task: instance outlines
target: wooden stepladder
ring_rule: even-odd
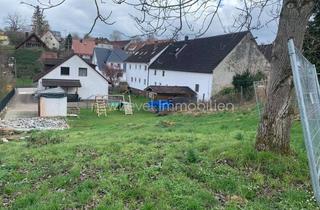
[[[125,113],[125,115],[133,115],[133,109],[131,101],[131,98],[129,94],[129,102],[123,102],[123,106]]]
[[[103,97],[97,96],[95,98],[95,103],[94,108],[99,118],[102,115],[107,116],[106,103],[105,99]]]

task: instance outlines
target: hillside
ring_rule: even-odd
[[[33,78],[33,76],[41,71],[41,64],[39,60],[40,57],[42,52],[42,49],[38,48],[40,49],[19,49],[15,51],[13,56],[16,58],[17,66],[18,78],[23,79],[29,79],[29,80]]]
[[[109,113],[107,117],[98,117],[89,110],[83,110],[79,119],[69,119],[70,130],[34,134],[28,141],[18,141],[0,145],[0,201],[5,207],[35,209],[83,209],[87,208],[108,209],[316,209],[317,206],[313,198],[310,183],[306,153],[299,123],[295,123],[292,133],[293,151],[292,156],[281,156],[267,152],[257,153],[253,148],[256,133],[257,113],[252,109],[233,113],[226,113],[191,115],[178,114],[162,117],[146,112],[136,112],[132,117],[116,111]]]

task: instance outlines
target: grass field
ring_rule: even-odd
[[[253,148],[256,131],[257,117],[255,110],[238,111],[234,113],[226,113],[191,115],[176,114],[159,118],[151,113],[140,111],[131,116],[126,116],[121,112],[112,112],[106,117],[98,117],[89,110],[82,110],[81,117],[77,119],[69,119],[71,129],[63,131],[35,134],[28,141],[12,142],[0,145],[0,201],[4,207],[15,209],[82,209],[86,208],[109,209],[317,209],[316,204],[313,198],[308,174],[307,159],[299,123],[295,123],[292,133],[293,154],[289,156],[281,156],[266,152],[257,153]]]

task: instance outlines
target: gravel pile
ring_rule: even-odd
[[[68,125],[65,119],[59,118],[20,118],[22,119],[8,120],[1,120],[0,123],[0,129],[10,129],[26,131],[33,130],[60,130],[67,129]]]

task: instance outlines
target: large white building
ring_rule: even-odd
[[[132,55],[125,61],[126,65],[126,76],[129,87],[139,90],[143,90],[147,87],[149,86],[149,78],[148,74],[149,70],[149,65],[153,63],[156,58],[165,50],[168,44],[160,43],[162,44],[152,44],[146,45],[140,49]]]
[[[99,95],[108,95],[108,89],[109,85],[104,76],[91,65],[77,55],[72,55],[59,63],[50,69],[46,70],[42,72],[34,78],[34,82],[38,83],[37,87],[39,92],[40,91],[50,88],[60,87],[64,89],[67,93],[71,95],[78,94],[81,100],[90,100]]]
[[[154,59],[150,63],[145,71],[133,68],[131,75],[128,79],[129,86],[142,90],[149,86],[181,86],[188,87],[197,93],[197,99],[207,101],[224,88],[228,87],[232,87],[233,76],[238,73],[242,73],[246,71],[255,72],[261,71],[267,74],[270,67],[269,62],[258,48],[258,46],[250,32],[240,32],[210,37],[190,40],[186,37],[185,41],[180,41],[171,43]],[[146,83],[142,83],[136,82],[135,78],[142,78],[146,80]]]

